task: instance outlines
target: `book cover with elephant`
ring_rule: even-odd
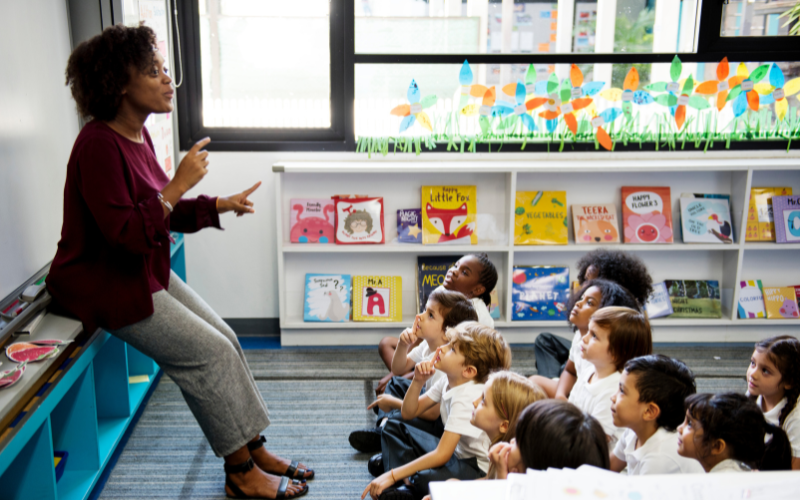
[[[402,322],[402,276],[353,276],[353,321],[366,322]]]
[[[648,244],[673,243],[672,209],[670,187],[621,187],[624,243]]]
[[[574,236],[576,244],[605,244],[620,243],[620,236],[616,205],[612,204],[604,205],[572,205],[573,223]]]
[[[332,199],[335,205],[335,239],[337,244],[381,244],[385,242],[384,223],[384,205],[382,197],[357,198],[348,198],[336,197]]]
[[[568,228],[566,191],[516,191],[514,245],[568,245]]]
[[[304,309],[304,322],[349,322],[351,299],[350,295],[351,285],[351,276],[339,274],[306,274]]]
[[[290,223],[290,243],[319,243],[323,244],[334,243],[334,204],[332,199],[290,199],[291,218]]]
[[[477,191],[476,186],[422,186],[421,193],[422,227],[423,244],[447,244],[476,245],[478,241],[476,226],[477,214]]]

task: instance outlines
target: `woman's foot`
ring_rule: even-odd
[[[241,492],[248,497],[257,498],[266,498],[273,499],[277,498],[282,478],[265,472],[258,467],[254,467],[245,472],[227,474],[227,479],[233,483]],[[305,493],[308,487],[303,484],[294,484],[290,481],[284,494],[284,498],[297,498]],[[227,496],[234,498],[239,496],[238,492],[233,491],[227,483],[225,489]]]
[[[292,463],[290,460],[282,458],[270,452],[263,446],[254,447],[250,450],[250,454],[254,462],[262,471],[279,476],[285,475],[289,467]],[[298,463],[292,479],[303,480],[311,480],[314,476],[314,471],[309,469],[303,463]],[[260,437],[251,442],[251,444],[262,439]]]

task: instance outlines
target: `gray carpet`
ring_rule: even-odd
[[[373,349],[335,348],[260,350],[246,351],[252,370],[271,413],[272,424],[266,431],[269,450],[305,463],[315,469],[317,478],[311,481],[307,499],[358,499],[371,478],[365,466],[369,455],[358,453],[349,446],[347,439],[349,432],[374,421],[374,415],[364,409],[374,396],[373,385],[387,371]],[[222,461],[213,454],[174,383],[166,376],[161,380],[100,496],[101,499],[177,498],[184,499],[224,499]],[[657,346],[656,351],[684,360],[697,375],[699,392],[745,391],[744,377],[752,346]],[[536,372],[532,346],[514,346],[513,351],[513,369],[528,376]]]

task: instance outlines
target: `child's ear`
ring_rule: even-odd
[[[503,420],[500,425],[499,431],[500,430],[500,435],[505,435],[508,431],[509,425],[509,421],[507,420]]]
[[[727,445],[725,441],[721,439],[717,439],[710,447],[710,453],[713,457],[713,455],[721,455],[727,451]]]
[[[482,296],[485,292],[486,291],[486,287],[482,284],[478,284],[473,288],[472,292],[472,296],[476,298],[478,298]]]
[[[466,379],[474,379],[477,375],[477,370],[474,366],[470,365],[466,365],[463,369],[462,372],[462,376]]]
[[[661,411],[659,406],[655,402],[647,403],[647,406],[643,415],[643,419],[647,422],[652,421],[656,421],[660,415]]]

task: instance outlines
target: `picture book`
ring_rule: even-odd
[[[334,201],[329,199],[290,199],[291,216],[290,225],[290,243],[334,243]]]
[[[729,200],[704,198],[704,199],[680,197],[681,226],[684,243],[710,243],[733,244],[732,220],[730,215]]]
[[[729,194],[721,194],[699,193],[693,193],[683,192],[681,194],[681,198],[687,198],[710,199],[722,199],[727,200],[729,208],[732,214],[734,209],[731,203],[731,198]],[[736,229],[732,224],[731,229],[731,239],[736,242]],[[681,234],[681,238],[683,241],[683,237]]]
[[[795,289],[795,293],[798,300],[798,305],[800,305],[800,285],[796,285],[792,287]]]
[[[673,313],[673,310],[669,294],[666,286],[664,282],[662,282],[653,284],[653,292],[648,299],[646,303],[646,310],[650,320],[661,317],[668,316]]]
[[[418,256],[417,261],[417,304],[416,311],[423,312],[426,306],[428,297],[433,290],[443,284],[447,271],[462,257],[458,255],[435,255],[431,256]]]
[[[673,243],[671,197],[669,187],[621,187],[622,205],[623,229],[625,243],[651,244],[656,243]]]
[[[767,315],[767,319],[796,319],[800,318],[800,314],[798,311],[798,305],[797,298],[794,287],[764,287],[763,292],[766,311]]]
[[[402,278],[398,276],[353,276],[353,320],[363,322],[402,322]]]
[[[775,229],[772,200],[773,196],[783,196],[792,195],[792,187],[759,187],[757,188],[751,188],[748,212],[748,219],[746,228],[746,241],[775,241]]]
[[[739,286],[738,311],[738,317],[742,319],[757,318],[766,318],[765,305],[761,280],[752,280],[750,281],[740,281]]]
[[[500,319],[500,311],[499,304],[498,291],[496,287],[495,289],[490,292],[491,303],[488,309],[489,311],[490,317],[496,320]]]
[[[421,193],[423,244],[448,244],[475,245],[478,241],[476,229],[477,207],[476,186],[422,186]]]
[[[800,242],[800,196],[797,195],[793,196],[774,196],[772,200],[773,202],[773,209],[776,240],[777,243],[796,243]]]
[[[704,281],[698,280],[665,280],[673,310],[672,318],[721,318],[722,314],[721,305],[719,282],[715,280]]]
[[[566,306],[569,299],[569,267],[536,266],[534,267],[515,267],[513,271],[512,284],[513,321],[548,320],[567,320]]]
[[[422,243],[421,216],[421,209],[401,209],[397,211],[397,226],[398,242],[405,243]]]
[[[601,244],[620,243],[619,226],[618,222],[616,205],[612,204],[605,205],[572,205],[573,226],[575,242],[577,244]]]
[[[515,215],[514,242],[517,245],[566,245],[568,241],[568,227],[566,197],[566,191],[516,191]]]
[[[370,198],[334,198],[335,208],[336,231],[335,236],[336,244],[377,244],[385,242],[384,227],[384,206],[382,197],[372,197]]]
[[[350,295],[351,285],[351,275],[325,274],[306,274],[304,309],[304,322],[345,322],[349,320],[351,299]]]

